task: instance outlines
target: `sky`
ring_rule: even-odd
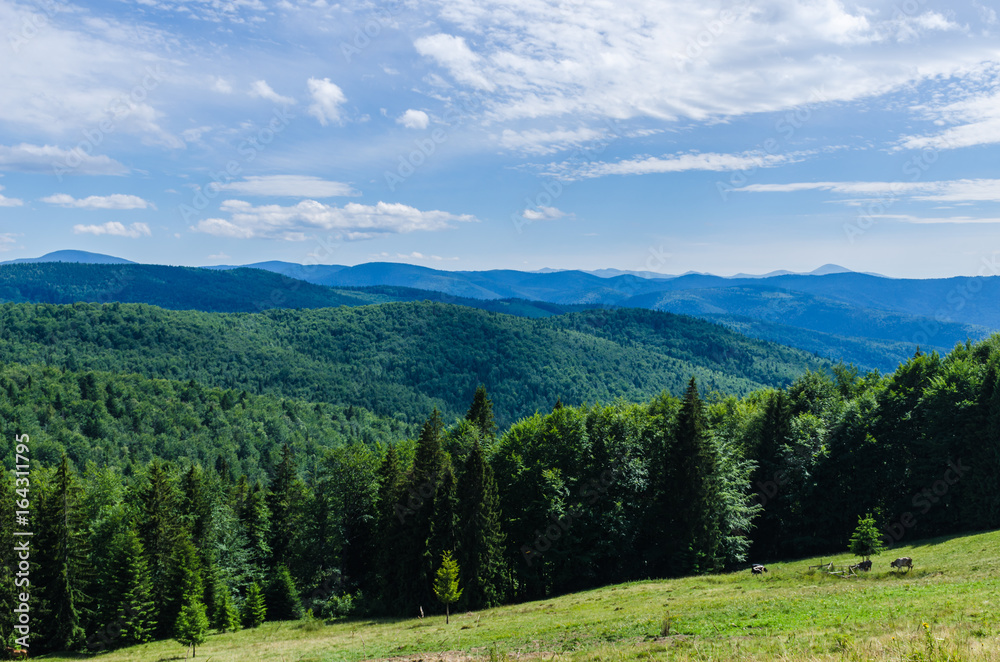
[[[904,278],[1000,274],[1000,2],[954,0],[759,0],[389,0],[382,2],[267,0],[141,0],[0,2],[0,261],[65,249],[88,250],[148,263],[200,266],[279,260],[304,264],[404,262],[448,270],[612,268],[663,273],[808,271],[827,263]]]

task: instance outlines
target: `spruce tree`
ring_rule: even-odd
[[[874,518],[870,512],[864,516],[859,516],[858,525],[851,536],[849,549],[852,554],[868,560],[870,556],[880,554],[884,547],[881,535],[880,535]]]
[[[175,555],[182,540],[187,537],[187,532],[180,523],[179,500],[175,485],[169,474],[166,466],[158,460],[153,460],[148,471],[148,484],[140,494],[140,515],[137,521],[137,529],[146,557],[150,575],[151,595],[154,607],[153,619],[156,623],[155,638],[169,638],[181,606],[181,596],[177,595]]]
[[[116,538],[116,563],[119,574],[116,591],[120,601],[117,610],[118,621],[121,625],[120,635],[122,645],[127,646],[145,643],[151,640],[155,628],[154,607],[151,595],[149,572],[142,543],[134,529],[130,528]]]
[[[42,627],[35,631],[44,638],[44,647],[48,650],[77,650],[81,648],[86,637],[82,624],[82,615],[87,599],[83,591],[87,581],[88,568],[80,501],[81,493],[67,456],[63,453],[60,465],[44,493],[38,507],[38,553],[37,574],[30,579],[41,588],[42,606],[38,622]]]
[[[209,626],[205,605],[199,600],[192,596],[183,606],[180,611],[176,622],[174,638],[183,645],[192,647],[192,657],[196,657],[196,646],[205,642]]]
[[[282,448],[281,460],[274,469],[274,475],[267,492],[266,503],[270,518],[269,546],[271,555],[270,562],[271,567],[289,563],[289,546],[294,537],[301,531],[301,515],[303,511],[304,487],[297,474],[297,468],[292,449],[286,443]]]
[[[403,590],[406,585],[404,577],[400,551],[404,537],[404,529],[410,510],[406,502],[405,479],[395,446],[390,446],[380,467],[378,475],[379,484],[377,512],[378,521],[376,529],[374,565],[375,573],[374,584],[382,609],[389,613],[402,613],[404,606]]]
[[[462,591],[459,587],[459,568],[457,563],[453,558],[451,552],[444,552],[441,557],[441,564],[436,573],[433,588],[435,596],[446,606],[446,625],[450,620],[450,605],[461,598]]]
[[[273,576],[266,589],[265,598],[268,620],[299,620],[302,616],[302,607],[299,595],[288,568],[284,566],[278,566],[273,572]]]
[[[423,426],[417,442],[414,464],[407,481],[406,509],[401,524],[400,554],[401,575],[405,580],[402,604],[405,613],[416,614],[419,608],[433,600],[431,589],[434,571],[434,559],[429,555],[435,510],[435,500],[439,492],[447,458],[441,448],[441,437],[443,426],[440,414],[436,408]]]
[[[496,606],[502,603],[510,590],[510,572],[504,557],[505,538],[501,525],[501,515],[498,491],[491,467],[486,463],[481,445],[477,442],[470,453],[458,484],[459,525],[458,532],[459,540],[457,554],[461,567],[465,569],[464,603],[470,610]]]
[[[494,439],[497,428],[494,420],[493,409],[493,403],[488,397],[486,389],[483,385],[479,385],[476,390],[473,401],[465,417],[477,427],[483,439]]]
[[[255,628],[261,625],[265,620],[267,612],[264,597],[259,585],[255,582],[249,586],[246,598],[241,611],[241,618],[243,627],[248,628]]]

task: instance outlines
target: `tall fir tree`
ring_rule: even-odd
[[[117,537],[115,542],[118,573],[115,590],[119,600],[116,613],[120,627],[121,645],[127,646],[145,643],[151,640],[155,630],[154,607],[151,595],[150,577],[143,547],[138,535],[134,528],[129,528]]]
[[[82,626],[87,600],[83,590],[87,582],[88,566],[82,518],[81,491],[70,465],[67,455],[63,454],[59,465],[38,507],[37,572],[31,579],[41,587],[42,604],[38,620],[40,627],[32,632],[42,636],[42,647],[46,650],[78,650],[83,646],[86,636]]]
[[[175,582],[175,556],[182,541],[187,539],[188,533],[181,523],[177,489],[166,465],[155,459],[148,468],[148,485],[140,492],[140,516],[137,522],[137,529],[145,553],[150,574],[151,596],[155,611],[153,619],[156,623],[155,638],[171,637],[174,624],[181,605]]]
[[[486,463],[481,444],[475,443],[468,457],[458,483],[459,523],[457,553],[459,565],[465,569],[464,603],[470,610],[492,607],[502,604],[511,589],[511,574],[504,556],[505,536],[502,530],[499,496],[491,467]]]
[[[275,466],[272,479],[266,497],[266,503],[270,517],[270,530],[268,542],[270,547],[270,567],[289,564],[290,544],[302,527],[302,515],[304,511],[305,494],[304,485],[299,478],[294,454],[289,445],[285,444],[282,448],[280,462]]]
[[[494,419],[493,408],[493,404],[488,395],[484,385],[479,385],[475,392],[473,401],[469,409],[466,414],[465,418],[474,424],[480,432],[481,436],[484,440],[494,438],[497,430],[497,426]]]
[[[387,613],[402,613],[405,605],[404,590],[406,585],[399,553],[404,539],[404,528],[411,511],[406,502],[406,480],[395,446],[390,446],[380,467],[378,475],[379,486],[377,506],[378,521],[374,544],[374,574],[372,585],[378,596],[378,608]]]

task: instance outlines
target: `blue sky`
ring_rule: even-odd
[[[809,270],[827,262],[898,277],[1000,274],[1000,9],[995,2],[781,0],[680,2],[675,0],[475,0],[360,2],[233,0],[148,0],[96,3],[0,2],[0,259],[34,256],[66,247],[101,252],[143,262],[192,265],[237,264],[274,259],[302,263],[353,264],[387,259],[446,269],[613,268],[664,272],[761,273],[776,269]]]

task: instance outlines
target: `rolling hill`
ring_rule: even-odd
[[[478,384],[485,384],[496,405],[498,421],[504,426],[537,410],[548,411],[558,397],[568,404],[620,399],[639,400],[666,390],[679,395],[690,376],[696,376],[703,390],[742,394],[764,387],[786,385],[807,370],[830,365],[805,352],[751,339],[705,321],[660,312],[603,310],[535,320],[442,303],[414,302],[307,310],[272,310],[256,314],[231,314],[168,310],[145,305],[119,304],[62,306],[7,303],[0,306],[0,360],[198,381],[205,384],[326,402],[361,405],[377,413],[413,422],[424,418],[436,406],[450,418],[464,413]]]

